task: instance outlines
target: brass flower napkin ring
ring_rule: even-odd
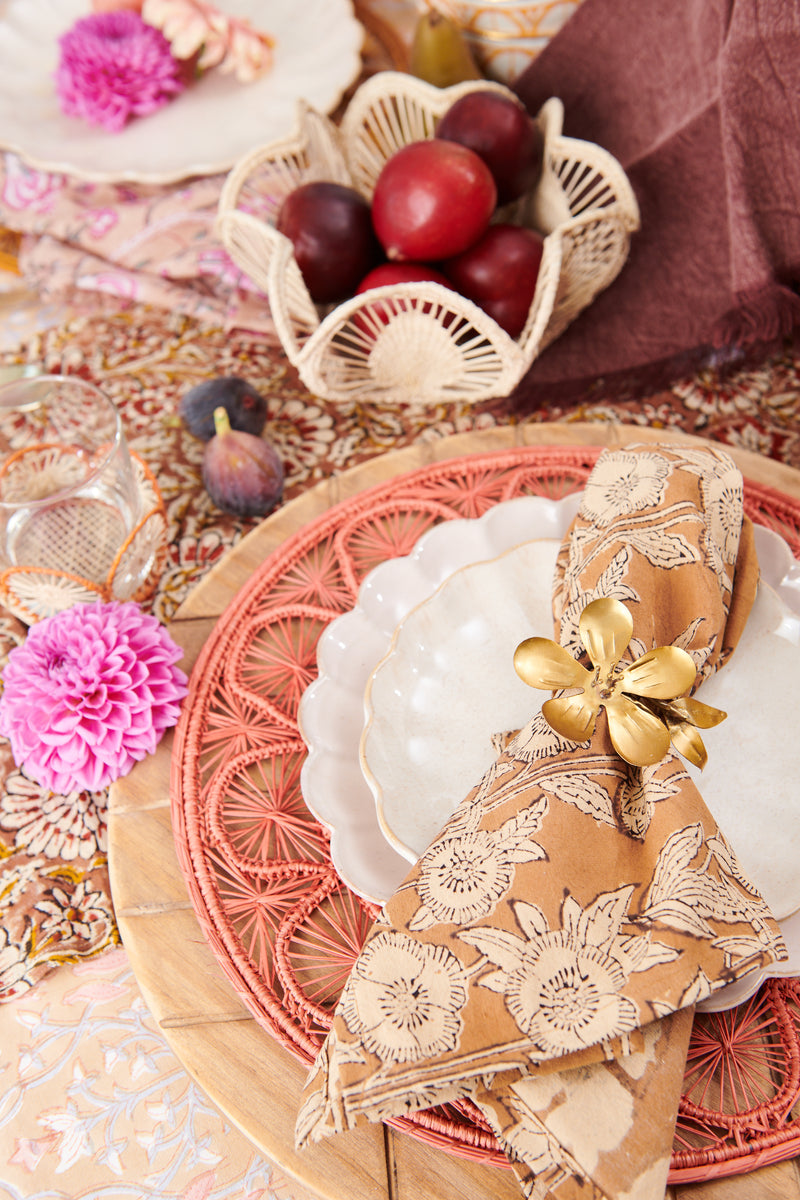
[[[665,757],[671,744],[695,765],[702,768],[708,757],[697,727],[710,728],[725,719],[727,713],[682,695],[694,685],[697,673],[693,658],[677,646],[659,646],[627,665],[621,662],[633,635],[633,618],[624,603],[606,596],[591,601],[582,611],[579,620],[579,636],[594,668],[590,672],[563,647],[550,639],[535,636],[520,643],[514,655],[515,671],[528,686],[547,690],[572,689],[569,695],[556,696],[543,704],[541,712],[553,730],[566,739],[580,743],[592,736],[600,708],[606,711],[611,742],[618,754],[633,766],[651,766]]]

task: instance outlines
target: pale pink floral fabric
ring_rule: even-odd
[[[24,278],[45,303],[74,301],[82,295],[99,294],[118,298],[120,305],[142,302],[205,320],[242,325],[268,333],[273,331],[266,300],[233,264],[213,230],[224,175],[189,180],[179,187],[159,188],[143,185],[87,182],[33,168],[11,153],[0,155],[0,224],[23,234],[18,263]]]
[[[229,1124],[184,1071],[149,1014],[123,949],[115,948],[87,962],[62,966],[46,983],[12,1005],[0,1006],[0,1195],[5,1200],[57,1196],[74,1200],[266,1200],[310,1200],[303,1190],[257,1152],[243,1134]]]

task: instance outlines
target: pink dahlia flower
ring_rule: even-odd
[[[56,90],[62,111],[67,115],[79,117],[113,132],[120,132],[130,117],[146,115],[156,111],[184,89],[183,67],[172,54],[169,43],[161,32],[145,22],[137,12],[125,10],[116,10],[105,13],[96,13],[80,19],[59,39],[60,57],[56,75]]]
[[[78,790],[98,791],[129,771],[135,763],[154,751],[165,730],[176,723],[187,682],[184,672],[175,665],[182,652],[155,617],[143,613],[135,602],[77,604],[31,626],[25,642],[11,650],[3,676],[3,692],[0,698],[0,733],[8,738],[16,764],[38,783],[61,795]]]

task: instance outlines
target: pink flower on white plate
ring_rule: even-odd
[[[168,39],[136,12],[124,8],[104,13],[95,13],[77,20],[59,39],[60,52],[55,81],[60,108],[65,115],[77,117],[114,133],[121,131],[129,119],[154,113],[185,89],[181,65],[171,51]]]
[[[262,75],[271,64],[275,41],[266,34],[258,33],[251,29],[246,21],[238,20],[230,20],[228,32],[228,44],[225,56],[220,64],[221,71],[233,71],[240,82],[250,82]]]
[[[182,61],[197,57],[197,66],[200,71],[218,67],[222,73],[234,73],[241,83],[251,82],[265,73],[272,65],[275,41],[269,34],[255,30],[246,19],[228,16],[202,0],[143,0],[142,15],[144,20],[161,31],[169,42],[174,56]]]

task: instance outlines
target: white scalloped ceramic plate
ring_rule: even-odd
[[[410,864],[415,863],[495,757],[492,734],[521,728],[539,710],[547,694],[534,691],[517,676],[513,666],[513,650],[525,637],[553,637],[551,587],[559,539],[529,541],[497,558],[467,566],[449,576],[433,594],[411,611],[396,629],[388,652],[367,681],[364,694],[365,722],[359,749],[362,770],[375,798],[378,821],[386,838]]]
[[[127,181],[161,185],[189,177],[227,171],[246,151],[287,134],[294,127],[297,100],[303,98],[320,112],[330,112],[360,71],[363,30],[354,15],[351,0],[303,0],[301,20],[294,0],[213,0],[218,8],[250,20],[254,28],[267,32],[277,39],[272,70],[251,84],[239,84],[233,76],[213,70],[152,116],[132,120],[118,135],[61,114],[52,79],[58,60],[58,37],[79,18],[90,14],[89,0],[11,0],[3,6],[0,22],[0,144],[34,167],[97,181]]]
[[[794,977],[800,973],[800,911],[779,922],[788,953],[787,961],[752,973],[721,989],[697,1005],[698,1010],[704,1012],[714,1012],[725,1011],[738,1005],[750,998],[767,979]]]
[[[359,744],[364,722],[364,691],[371,672],[390,647],[394,630],[408,613],[437,589],[453,572],[473,562],[494,558],[516,545],[538,538],[562,538],[578,508],[580,493],[557,502],[542,497],[520,497],[494,506],[479,519],[447,521],[428,531],[408,557],[388,560],[373,570],[362,583],[355,608],[331,623],[320,638],[317,652],[319,675],[302,696],[297,717],[309,752],[302,769],[301,788],[308,808],[331,831],[330,856],[340,876],[357,894],[380,903],[388,899],[407,872],[409,864],[385,839],[378,823],[374,798],[359,765]]]
[[[425,535],[410,556],[381,563],[363,582],[356,607],[332,623],[323,634],[318,649],[319,676],[303,695],[299,712],[301,730],[309,750],[300,781],[307,806],[331,832],[331,856],[336,869],[348,886],[363,897],[382,904],[396,889],[410,865],[383,836],[377,817],[374,797],[359,764],[359,745],[364,725],[364,693],[372,671],[389,650],[394,632],[401,620],[426,599],[456,570],[500,555],[527,540],[562,538],[581,499],[579,493],[558,503],[530,496],[498,504],[479,519],[443,523]],[[800,611],[800,569],[783,539],[757,526],[759,561],[764,575],[793,610]],[[699,1005],[708,1012],[734,1007],[756,991],[766,977],[791,976],[800,971],[800,916],[799,912],[781,923],[789,951],[789,962],[747,977]]]

